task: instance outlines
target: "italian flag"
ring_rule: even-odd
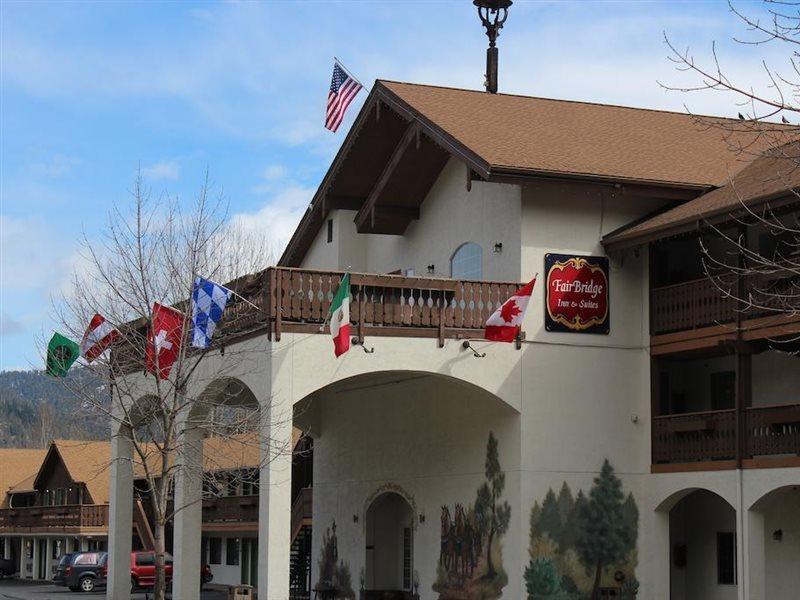
[[[349,350],[350,345],[350,276],[347,272],[343,277],[331,304],[329,314],[331,335],[333,339],[334,345],[335,356],[338,357]]]

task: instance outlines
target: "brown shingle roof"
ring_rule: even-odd
[[[43,449],[28,449],[4,448],[0,451],[0,506],[4,506],[6,501],[6,492],[20,482],[36,476],[47,451]]]
[[[624,180],[711,186],[722,185],[731,170],[737,168],[739,144],[746,145],[752,138],[752,133],[730,131],[741,126],[737,120],[704,117],[701,124],[694,116],[683,113],[503,94],[491,94],[475,91],[379,80],[376,85],[382,85],[403,102],[476,154],[494,171],[507,169],[554,174],[594,176]],[[709,127],[710,123],[729,124],[727,128]]]
[[[675,234],[682,228],[692,226],[700,220],[727,215],[747,205],[791,195],[793,190],[800,190],[800,145],[788,144],[756,159],[729,178],[728,183],[697,198],[645,220],[635,225],[610,234],[602,240],[607,247],[622,247]]]
[[[67,469],[74,481],[84,482],[95,504],[103,504],[109,502],[109,486],[111,451],[110,443],[102,441],[55,440],[54,444],[61,455]]]

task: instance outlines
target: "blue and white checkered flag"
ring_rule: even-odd
[[[206,348],[210,346],[211,340],[217,324],[220,319],[232,292],[223,286],[198,276],[195,280],[195,284],[192,294],[192,320],[193,328],[191,345],[195,347]]]

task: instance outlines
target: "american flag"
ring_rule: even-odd
[[[334,65],[327,105],[325,127],[335,133],[344,118],[344,114],[349,105],[363,86],[345,71],[337,61]]]

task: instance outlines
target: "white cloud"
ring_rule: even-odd
[[[180,176],[180,167],[176,161],[162,161],[141,168],[142,176],[146,179],[151,181],[166,180],[178,180]]]
[[[61,177],[70,173],[74,167],[81,163],[80,159],[73,157],[60,154],[55,154],[49,161],[32,164],[30,170],[33,175],[54,178]]]
[[[278,256],[282,253],[308,206],[316,189],[296,183],[288,183],[278,192],[268,199],[267,203],[261,208],[254,212],[234,214],[231,220],[232,225],[247,230],[256,230],[264,233]]]
[[[23,218],[0,215],[0,255],[2,261],[0,271],[0,285],[6,290],[23,291],[59,286],[70,253],[69,249],[65,249],[63,243],[47,224],[37,217]]]
[[[21,322],[4,313],[0,313],[0,337],[18,334],[25,330]]]
[[[282,165],[278,164],[272,164],[264,168],[261,173],[261,178],[267,181],[273,181],[283,179],[287,176],[288,171],[286,167]]]

